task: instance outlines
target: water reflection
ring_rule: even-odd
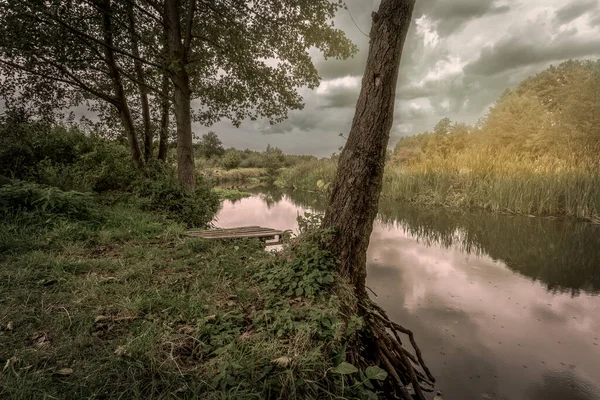
[[[380,205],[379,221],[385,226],[402,229],[412,237],[428,245],[440,245],[446,248],[457,247],[464,253],[477,255],[484,254],[501,261],[513,270],[533,279],[542,281],[548,290],[566,292],[577,296],[581,291],[596,294],[600,293],[600,226],[582,222],[490,214],[481,212],[453,213],[440,208],[428,209],[383,200]],[[300,207],[323,211],[325,207],[325,201],[310,193],[296,191],[285,194],[288,199]],[[280,202],[284,194],[279,188],[261,189],[261,195],[268,205]]]
[[[414,330],[427,361],[437,378],[445,399],[600,400],[600,298],[599,294],[600,242],[599,227],[563,221],[488,215],[480,213],[454,214],[438,210],[422,210],[382,202],[380,219],[374,228],[368,254],[368,285],[378,296],[376,300],[388,312],[389,316]],[[295,229],[297,215],[307,210],[323,211],[324,201],[309,194],[270,190],[236,203],[227,202],[219,215],[219,226],[261,225],[282,229]]]

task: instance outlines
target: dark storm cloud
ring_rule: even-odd
[[[576,1],[566,5],[556,11],[555,18],[557,22],[561,25],[566,24],[583,15],[590,11],[598,8],[598,4],[596,0],[582,0],[580,1]]]
[[[477,59],[464,67],[465,74],[470,74],[491,76],[508,70],[533,64],[590,56],[597,56],[600,52],[600,38],[591,38],[585,41],[572,38],[552,42],[538,43],[530,41],[526,38],[514,37],[509,37],[493,45],[485,47]]]
[[[600,53],[600,6],[595,9],[591,0],[504,0],[417,0],[414,16],[405,44],[399,73],[394,126],[391,133],[391,147],[399,137],[431,130],[442,117],[450,117],[453,121],[476,123],[506,88],[513,88],[523,79],[570,58],[597,58]],[[347,60],[325,60],[316,52],[312,53],[314,62],[323,80],[318,90],[302,92],[306,106],[303,110],[291,112],[289,120],[274,126],[262,121],[254,122],[246,121],[239,130],[224,122],[210,128],[219,134],[226,146],[264,150],[268,142],[290,153],[329,156],[343,143],[337,133],[348,133],[351,123],[367,56],[369,40],[364,34],[370,31],[372,12],[377,9],[380,0],[346,0],[349,10],[340,11],[335,20],[336,26],[344,31],[360,50],[354,58]]]
[[[324,102],[324,108],[343,108],[350,107],[354,108],[356,104],[358,97],[360,88],[345,88],[334,90],[327,94],[321,97]]]
[[[416,3],[415,14],[417,18],[423,15],[429,16],[435,24],[437,31],[443,36],[447,36],[456,31],[462,29],[469,21],[488,15],[500,14],[509,11],[510,7],[507,5],[499,5],[493,0],[424,0]]]
[[[590,15],[589,26],[592,27],[596,27],[600,26],[600,10],[599,8],[596,12]]]

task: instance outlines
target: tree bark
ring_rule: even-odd
[[[115,105],[118,111],[124,127],[127,137],[135,166],[139,169],[143,169],[145,165],[137,137],[130,109],[128,105],[119,70],[115,58],[114,51],[112,25],[112,13],[110,0],[97,0],[96,3],[101,11],[103,24],[103,35],[104,43],[103,48],[105,60],[108,67],[116,100]]]
[[[415,0],[382,0],[379,10],[372,15],[372,22],[369,53],[354,117],[346,145],[342,151],[327,210],[324,219],[323,226],[337,228],[337,239],[335,247],[340,259],[340,273],[349,278],[354,285],[358,298],[367,298],[365,283],[366,277],[366,255],[373,224],[377,213],[384,169],[384,165],[390,130],[392,126],[398,73],[403,47],[410,23]]]
[[[189,75],[186,69],[188,49],[182,41],[180,0],[165,0],[165,8],[164,12],[170,61],[169,73],[174,86],[174,109],[177,127],[177,147],[178,181],[189,191],[193,191],[195,187],[195,177],[193,147],[193,137],[191,123],[191,91]],[[194,11],[194,1],[190,1],[190,10],[188,10],[188,20]],[[191,37],[191,33],[186,32],[186,37]],[[187,38],[185,44],[189,46]],[[191,29],[191,25],[185,28]]]
[[[139,50],[138,35],[136,31],[136,23],[133,3],[130,1],[126,1],[129,24],[129,29],[131,44],[132,45],[131,52],[134,57],[134,67],[137,78],[142,112],[144,147],[144,158],[146,162],[152,157],[153,149],[153,136],[149,103],[148,98],[148,88],[147,88]]]
[[[170,106],[169,97],[169,80],[167,72],[163,72],[162,86],[161,111],[160,134],[159,148],[158,157],[159,160],[166,161],[167,157],[168,149],[169,123],[169,110]]]

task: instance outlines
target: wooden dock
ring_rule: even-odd
[[[221,228],[206,230],[193,230],[185,232],[185,236],[207,239],[231,239],[258,238],[264,240],[277,240],[274,242],[267,242],[268,245],[280,244],[282,236],[285,232],[284,231],[257,226],[245,226],[243,227],[229,228],[225,229]]]

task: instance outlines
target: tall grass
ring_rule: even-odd
[[[558,160],[532,160],[505,157],[497,158],[484,154],[446,159],[432,159],[409,165],[390,163],[385,168],[382,196],[389,199],[422,204],[458,208],[478,208],[498,212],[507,212],[530,215],[557,216],[561,215],[584,219],[597,220],[600,213],[600,170],[593,162],[573,164]],[[326,192],[335,176],[338,161],[329,159],[300,164],[283,172],[280,181],[286,187],[302,190]]]
[[[307,162],[301,163],[293,167],[283,170],[277,183],[287,188],[297,189],[307,191],[326,192],[335,176],[337,168],[337,159],[323,159],[319,160],[314,160]]]

